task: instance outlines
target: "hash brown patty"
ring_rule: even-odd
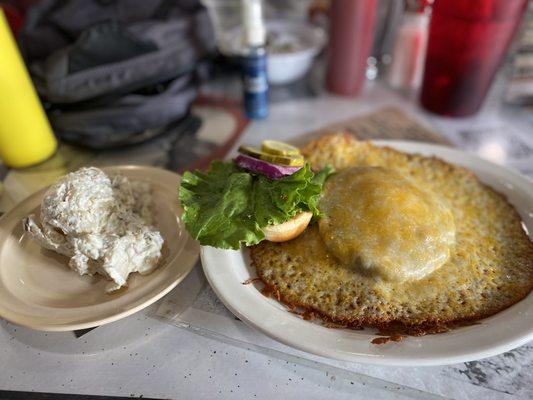
[[[526,297],[533,288],[533,244],[522,228],[520,216],[505,197],[480,182],[472,172],[433,157],[407,154],[388,148],[377,147],[366,141],[359,141],[349,134],[326,135],[309,143],[302,149],[302,153],[315,170],[331,163],[337,170],[354,166],[381,166],[395,170],[441,195],[449,204],[456,222],[457,241],[450,258],[441,268],[422,280],[413,282],[376,282],[339,263],[325,248],[316,224],[310,225],[304,233],[294,240],[282,243],[263,242],[251,248],[251,258],[258,275],[269,290],[275,292],[280,300],[291,308],[300,307],[307,313],[314,313],[329,322],[352,328],[367,326],[395,332],[418,334],[442,331],[454,325],[481,319],[499,312]]]

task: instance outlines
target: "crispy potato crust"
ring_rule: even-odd
[[[353,166],[381,166],[395,170],[434,191],[447,201],[454,214],[457,230],[457,241],[449,261],[438,270],[420,281],[403,283],[384,282],[362,276],[353,269],[340,264],[325,248],[316,225],[309,226],[303,234],[294,240],[283,243],[264,242],[251,248],[252,261],[268,292],[275,293],[277,298],[291,309],[300,308],[307,315],[318,315],[325,323],[353,328],[375,327],[392,336],[402,334],[419,335],[442,332],[459,325],[467,324],[492,315],[516,303],[528,295],[533,288],[533,244],[522,228],[520,216],[505,197],[479,181],[471,171],[445,162],[437,158],[406,154],[393,149],[377,147],[366,141],[358,141],[349,134],[326,135],[305,145],[301,151],[314,168],[319,169],[331,163],[337,170]]]

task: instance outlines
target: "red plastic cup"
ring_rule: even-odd
[[[367,59],[370,54],[374,33],[374,28],[377,0],[331,0],[330,27],[329,62],[326,79],[327,89],[336,94],[348,96],[357,95],[363,86],[367,64]]]
[[[421,104],[428,110],[438,114],[449,116],[468,116],[478,111],[481,106],[496,73],[507,52],[510,43],[519,25],[529,0],[435,0],[429,34],[429,38],[421,96]]]

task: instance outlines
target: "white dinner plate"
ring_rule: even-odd
[[[248,250],[228,251],[207,247],[201,247],[201,257],[204,271],[211,286],[223,303],[241,320],[274,339],[287,345],[318,355],[340,360],[387,365],[413,366],[420,365],[438,365],[462,362],[496,355],[524,344],[533,339],[533,294],[507,309],[481,321],[479,325],[465,326],[445,333],[420,337],[408,337],[401,342],[375,346],[369,342],[376,337],[375,330],[367,329],[360,331],[345,329],[326,328],[317,323],[307,321],[290,312],[280,303],[263,295],[253,284],[243,285],[244,280],[258,276],[250,265]],[[485,183],[507,196],[522,217],[524,226],[531,238],[533,231],[533,182],[518,173],[468,154],[447,147],[422,143],[401,141],[374,141],[377,146],[388,146],[409,153],[417,153],[428,156],[436,156],[449,162],[463,166],[473,171]]]
[[[152,273],[142,276],[136,273],[130,275],[127,288],[109,294],[104,291],[108,281],[100,276],[93,277],[81,276],[68,268],[68,258],[40,247],[22,229],[22,219],[32,213],[39,214],[40,204],[46,188],[30,196],[0,218],[0,316],[14,323],[35,329],[49,331],[62,331],[88,328],[111,322],[129,315],[155,302],[182,281],[195,265],[200,247],[186,232],[180,218],[182,211],[178,204],[177,191],[181,179],[179,175],[162,169],[142,166],[116,166],[102,169],[109,175],[122,174],[132,180],[149,182],[153,189],[155,224],[165,241],[159,266]]]

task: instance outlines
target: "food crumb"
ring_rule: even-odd
[[[254,277],[256,278],[250,278],[246,280],[241,284],[246,285],[256,282],[260,281],[262,280],[258,277]]]
[[[403,340],[406,336],[402,335],[394,335],[390,336],[384,337],[379,337],[372,340],[371,343],[377,345],[385,344],[391,342],[399,342]]]

